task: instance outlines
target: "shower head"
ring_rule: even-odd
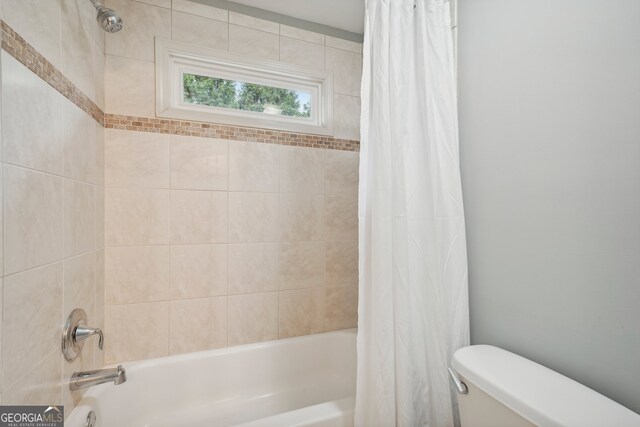
[[[113,10],[105,7],[101,4],[100,0],[90,0],[98,12],[97,21],[104,30],[109,33],[115,33],[121,30],[123,26],[123,22],[119,15]]]
[[[97,21],[106,32],[111,33],[115,33],[121,30],[123,26],[123,21],[115,11],[107,8],[102,7],[98,9]]]

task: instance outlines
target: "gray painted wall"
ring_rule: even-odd
[[[459,0],[459,92],[461,159],[468,236],[472,343],[493,344],[525,356],[573,378],[640,413],[640,0]]]

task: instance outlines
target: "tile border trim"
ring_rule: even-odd
[[[104,113],[97,104],[86,95],[41,54],[5,22],[0,19],[0,31],[1,47],[8,53],[90,116],[101,125],[106,128],[146,132],[223,139],[305,147],[321,148],[345,151],[359,151],[360,145],[359,141],[317,135],[248,127],[180,120],[138,117]]]
[[[2,20],[0,20],[1,36],[1,45],[4,50],[69,100],[94,119],[99,124],[104,125],[104,114],[100,107],[96,104],[66,77],[52,64],[22,37],[7,24]]]
[[[359,151],[359,141],[333,138],[334,137],[289,132],[267,129],[235,126],[231,125],[207,123],[172,119],[146,118],[110,114],[106,113],[104,123],[104,128],[178,135],[253,142],[304,147],[321,148],[345,151]]]

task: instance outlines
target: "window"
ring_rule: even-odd
[[[312,70],[283,64],[276,61],[258,60],[211,49],[197,47],[187,44],[156,39],[156,112],[159,117],[182,119],[328,135],[333,134],[332,115],[332,73],[321,70]]]
[[[311,108],[310,104],[311,94],[303,91],[273,87],[238,81],[234,81],[188,73],[183,73],[183,90],[182,99],[185,103],[197,105],[205,105],[213,107],[226,108],[270,114],[307,118],[311,118]]]

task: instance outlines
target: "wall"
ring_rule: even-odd
[[[119,115],[141,117],[155,117],[154,41],[156,37],[191,43],[258,58],[269,59],[306,67],[331,70],[334,74],[334,117],[335,137],[340,139],[359,140],[360,80],[362,64],[362,48],[360,44],[271,22],[184,0],[173,0],[173,10],[171,0],[141,2],[129,0],[108,0],[105,4],[119,12],[125,22],[132,23],[122,31],[107,38],[106,47],[106,112]]]
[[[92,325],[102,327],[104,315],[103,286],[103,228],[104,197],[103,178],[103,127],[93,117],[104,105],[104,34],[95,21],[95,10],[87,0],[40,1],[36,0],[2,0],[0,15],[3,21],[1,62],[2,100],[1,128],[2,142],[2,231],[3,241],[0,262],[2,298],[1,404],[65,404],[67,415],[81,396],[80,391],[73,394],[68,390],[68,379],[74,371],[103,366],[103,355],[94,341],[85,345],[82,356],[72,363],[65,361],[60,350],[61,326],[73,308],[80,307],[85,310]]]
[[[358,137],[360,46],[322,35],[252,19],[179,0],[151,4],[130,0],[113,3],[128,24],[120,35],[106,37],[95,21],[95,11],[86,0],[0,0],[2,25],[1,81],[1,154],[2,240],[0,262],[1,335],[0,404],[65,404],[68,415],[83,392],[68,392],[68,380],[72,372],[102,367],[105,356],[94,343],[85,346],[82,356],[72,364],[63,360],[60,350],[61,325],[74,307],[86,309],[90,324],[105,329],[109,361],[161,355],[355,326],[357,298],[357,263],[355,211],[357,184],[357,152],[301,147],[307,145],[354,150]],[[297,147],[252,142],[265,140],[263,131],[224,132],[224,140],[167,135],[180,131],[144,127],[153,121],[152,35],[167,35],[166,28],[174,39],[204,41],[233,51],[305,65],[332,68],[336,76],[336,138],[317,140],[290,133],[277,142]],[[191,322],[210,326],[200,335],[179,334]],[[161,339],[146,341],[136,328],[148,325]],[[109,203],[105,206],[105,152],[109,159],[107,174]],[[105,255],[105,211],[109,213],[108,249]],[[137,347],[126,340],[131,333],[144,344]],[[117,130],[119,126],[166,134]],[[109,323],[105,326],[105,297],[109,305]],[[107,264],[108,287],[105,293],[105,257]],[[109,120],[106,149],[104,121]]]
[[[106,220],[106,362],[112,363],[355,327],[357,303],[357,195],[358,153],[327,148],[353,149],[359,137],[359,90],[362,45],[183,0],[150,1],[110,0],[107,4],[118,11],[129,26],[106,41],[106,111],[108,118],[105,140]],[[307,135],[215,126],[203,128],[194,123],[154,119],[155,103],[153,36],[194,43],[245,55],[334,71],[335,137],[310,141]]]
[[[476,344],[485,343],[500,346],[553,368],[639,412],[640,354],[640,168],[640,30],[636,19],[640,16],[640,1],[630,0],[607,2],[572,0],[557,2],[490,0],[483,1],[461,0],[459,8],[459,85],[461,160],[468,236],[472,341]]]

